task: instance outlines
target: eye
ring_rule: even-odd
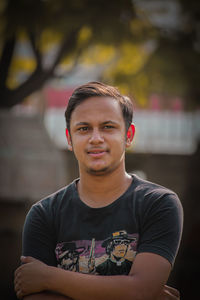
[[[112,125],[106,125],[105,124],[104,129],[113,129],[115,127]]]
[[[81,127],[77,129],[78,131],[83,132],[88,131],[89,127],[87,126],[83,126],[85,127]]]

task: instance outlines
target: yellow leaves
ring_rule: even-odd
[[[31,58],[19,57],[15,56],[13,61],[11,65],[10,72],[7,81],[7,86],[12,89],[18,86],[20,80],[18,80],[19,72],[22,72],[28,74],[34,71],[34,70],[36,66],[36,62],[30,57]]]
[[[66,67],[64,68],[69,67],[70,68],[73,64],[73,60],[74,56],[72,53],[72,55],[64,56],[61,61],[60,64],[60,65]]]
[[[124,43],[120,48],[120,57],[115,67],[115,72],[124,73],[122,74],[129,75],[134,74],[138,72],[142,67],[144,64],[146,60],[147,55],[141,46],[136,45],[129,43]]]
[[[19,83],[16,78],[15,76],[10,76],[12,77],[8,77],[6,84],[8,88],[12,89],[16,88],[19,84]]]
[[[65,69],[69,68],[73,65],[74,61],[75,58],[77,54],[81,48],[81,47],[85,48],[84,47],[89,41],[92,35],[92,29],[87,26],[85,26],[81,28],[77,37],[77,45],[76,49],[74,49],[73,53],[69,54],[68,55],[63,57],[60,64],[61,64],[62,68],[64,66]],[[59,41],[57,41],[57,44],[59,44]],[[80,56],[79,59],[80,61]],[[56,46],[56,43],[55,44]]]
[[[144,73],[140,73],[135,77],[133,81],[134,85],[134,94],[137,100],[137,102],[139,105],[139,106],[143,108],[147,106],[148,102],[148,98],[149,82],[147,75]]]
[[[139,89],[137,88],[135,92],[136,98],[137,99],[137,103],[141,108],[145,108],[147,106],[148,102],[148,97],[144,90]]]
[[[123,95],[128,95],[130,93],[130,89],[128,85],[129,84],[123,83],[122,83],[119,85],[120,91]]]
[[[117,47],[110,45],[96,44],[87,48],[88,45],[92,36],[92,28],[85,26],[81,28],[77,37],[77,46],[73,51],[63,58],[60,64],[61,70],[63,72],[71,70],[76,62],[87,65],[95,65],[101,68],[103,72],[102,79],[115,85],[115,81],[121,92],[125,95],[133,95],[137,100],[139,106],[144,107],[147,105],[147,95],[149,88],[149,83],[148,78],[142,70],[147,60],[151,54],[148,47],[144,44],[137,44],[130,42],[123,42]],[[36,61],[32,51],[20,48],[21,49],[14,58],[10,70],[10,75],[7,83],[8,87],[13,88],[25,79],[27,75],[34,71],[37,62]],[[47,30],[37,37],[36,46],[42,53],[42,58],[49,54],[53,56],[57,46],[59,48],[62,37],[62,33],[57,34],[51,30]],[[25,44],[27,46],[31,49],[29,40],[25,33],[21,32],[18,38],[19,43]],[[78,50],[83,49],[83,52]]]
[[[60,33],[52,31],[53,30],[44,30],[41,35],[39,42],[40,46],[40,50],[41,48],[42,52],[46,52],[50,50],[52,47],[57,46],[60,42],[62,38],[62,35]]]
[[[78,40],[78,45],[80,45],[80,46],[88,42],[90,39],[92,35],[92,31],[91,28],[87,27],[89,26],[85,26],[82,28],[81,29],[79,33]]]
[[[98,45],[93,46],[87,51],[82,55],[82,59],[83,63],[88,64],[106,64],[110,62],[114,56],[115,54],[115,49],[113,46],[103,45],[98,44]]]
[[[22,57],[20,58],[15,57],[15,58],[12,64],[12,71],[15,72],[19,70],[23,70],[27,72],[31,72],[34,71],[34,70],[36,66],[36,61],[35,63],[34,59]]]

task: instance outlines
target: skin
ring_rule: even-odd
[[[78,184],[78,190],[80,198],[84,203],[91,207],[102,207],[111,203],[125,192],[131,183],[132,179],[125,171],[125,160],[124,162],[125,149],[130,146],[134,135],[134,127],[131,125],[126,134],[124,121],[120,107],[116,100],[108,97],[94,97],[86,100],[76,108],[72,114],[70,123],[71,133],[67,133],[69,149],[73,151],[78,161],[80,174],[80,180]],[[26,300],[52,299],[99,300],[137,299],[160,300],[168,299],[172,300],[179,299],[179,292],[175,289],[169,287],[165,285],[171,270],[171,265],[166,259],[158,255],[151,253],[141,253],[136,256],[130,272],[128,276],[98,276],[68,271],[58,268],[49,266],[31,257],[22,258],[23,265],[18,268],[15,273],[15,287],[16,293],[19,298],[25,297]],[[48,294],[43,291],[52,291],[58,294]],[[67,296],[65,298],[59,294]]]
[[[128,246],[124,244],[119,244],[121,245],[116,245],[113,250],[111,256],[111,257],[113,256],[119,258],[119,257],[123,258],[126,254]]]

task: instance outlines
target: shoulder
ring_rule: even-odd
[[[160,185],[140,178],[134,175],[133,177],[135,181],[135,188],[133,188],[134,207],[135,215],[137,219],[140,237],[140,239],[137,251],[140,252],[149,252],[158,254],[164,257],[172,264],[173,264],[179,245],[182,233],[183,225],[183,210],[181,202],[176,193],[169,189]]]
[[[60,210],[63,205],[70,201],[73,197],[73,195],[75,191],[75,181],[73,181],[73,182],[66,186],[53,193],[33,204],[28,214],[28,216],[34,215],[36,214],[42,216],[46,215],[51,216],[51,214],[55,214],[57,210]]]
[[[163,186],[153,182],[146,180],[145,180],[134,174],[132,174],[134,186],[134,191],[140,193],[144,193],[145,195],[149,195],[153,193],[155,193],[159,195],[168,194],[174,194],[175,196],[175,193],[171,190]]]
[[[139,207],[142,206],[147,208],[148,207],[162,206],[169,207],[176,207],[181,210],[182,210],[182,206],[180,200],[178,196],[174,191],[156,183],[154,183],[150,181],[142,179],[139,177],[133,174],[133,179],[132,192],[136,202]]]
[[[156,183],[150,182],[152,181],[145,180],[141,178],[134,174],[132,174],[133,179],[132,190],[133,192],[141,195],[142,194],[145,196],[155,196],[159,197],[165,195],[173,195],[177,197],[176,193],[168,188],[165,187]]]

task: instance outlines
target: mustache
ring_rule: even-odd
[[[97,147],[99,148],[95,147],[90,147],[92,148],[89,148],[85,151],[90,152],[106,152],[109,150],[107,148]]]

